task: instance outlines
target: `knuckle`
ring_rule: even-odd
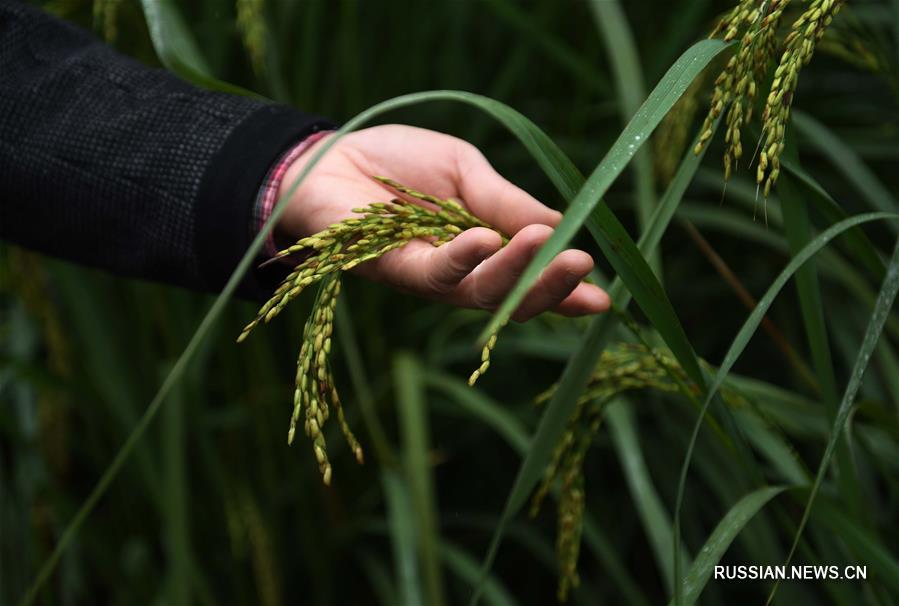
[[[437,268],[432,268],[425,273],[424,279],[425,287],[430,291],[441,296],[447,294],[452,290],[454,286],[443,271]]]
[[[492,311],[498,307],[500,298],[502,297],[485,291],[485,289],[476,284],[471,293],[471,303],[474,308]]]

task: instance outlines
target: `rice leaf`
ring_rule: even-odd
[[[397,576],[397,584],[403,604],[423,604],[421,575],[417,555],[417,531],[413,523],[414,515],[409,488],[401,475],[394,470],[386,469],[382,473],[382,487],[386,502],[391,543],[393,549],[395,572]]]
[[[173,0],[141,0],[141,4],[147,24],[154,49],[162,63],[173,72],[186,80],[204,88],[246,96],[261,97],[256,93],[218,79],[214,77],[208,64],[201,53],[198,45],[186,24],[178,8]]]
[[[705,40],[687,50],[663,78],[572,201],[562,220],[546,243],[542,246],[481,335],[482,342],[504,325],[544,269],[556,255],[564,249],[592,212],[596,218],[603,236],[598,242],[605,256],[617,271],[640,306],[692,380],[701,385],[705,384],[695,355],[663,289],[626,231],[601,198],[666,114],[708,62],[727,46],[719,41]]]
[[[800,307],[818,383],[825,403],[835,412],[837,396],[832,357],[824,321],[823,305],[815,260],[811,260],[798,269],[796,275],[796,284],[800,302]],[[809,241],[811,232],[810,222],[805,201],[799,195],[788,174],[778,183],[778,189],[781,200],[785,231],[790,251],[794,255]]]
[[[492,564],[506,528],[512,518],[525,504],[531,492],[540,480],[544,469],[573,411],[578,397],[584,390],[609,337],[616,326],[617,316],[613,314],[605,314],[594,319],[566,365],[556,390],[546,407],[525,458],[518,472],[481,570],[487,572]],[[692,148],[686,154],[638,244],[641,253],[646,254],[653,251],[658,244],[704,156],[704,151],[699,155],[693,155]],[[631,294],[625,291],[622,277],[617,276],[609,289],[609,295],[620,309],[626,309],[631,299]],[[472,599],[472,604],[476,604],[477,598],[476,594]],[[712,126],[717,129],[719,121]]]
[[[669,513],[665,508],[652,482],[637,434],[632,407],[625,398],[619,398],[609,405],[606,412],[610,435],[635,507],[641,519],[665,586],[669,592],[673,590],[673,562],[671,557],[673,544],[672,521]],[[689,557],[685,552],[681,557],[688,562]]]
[[[678,557],[680,538],[680,519],[687,474],[703,419],[713,398],[733,366],[742,353],[773,302],[789,279],[802,265],[835,237],[858,225],[874,221],[899,219],[899,214],[887,213],[867,213],[843,220],[824,231],[796,254],[784,270],[779,274],[741,328],[733,341],[709,387],[699,417],[694,425],[679,478],[675,510],[675,537],[674,558]],[[681,583],[675,583],[675,603],[680,604],[681,592]]]
[[[811,515],[815,520],[820,522],[850,547],[857,556],[859,562],[864,562],[866,566],[870,566],[872,570],[882,582],[892,588],[893,592],[899,593],[899,564],[882,540],[859,524],[857,519],[850,516],[835,503],[831,500],[821,498],[817,503]]]
[[[454,406],[460,407],[478,421],[486,424],[496,431],[522,458],[528,454],[530,437],[524,427],[517,418],[506,409],[477,390],[473,390],[463,381],[453,376],[437,371],[426,371],[425,381],[432,387],[443,392],[453,399]],[[599,526],[588,511],[584,514],[583,542],[590,548],[603,567],[621,588],[622,594],[626,596],[628,603],[637,606],[648,606],[649,602],[641,592],[639,587],[622,561],[620,555],[601,532]],[[554,569],[556,565],[554,559],[549,559]],[[489,590],[490,576],[484,594]],[[496,525],[492,522],[489,527],[492,531]]]
[[[682,604],[693,605],[699,598],[714,570],[736,537],[762,508],[773,498],[787,489],[783,486],[761,488],[741,498],[724,516],[707,540],[684,579]]]
[[[535,22],[531,11],[525,10],[518,3],[508,0],[486,0],[485,5],[500,18],[519,32],[521,39],[540,47],[543,52],[565,70],[581,85],[585,85],[599,93],[605,93],[612,87],[604,74],[562,40],[554,36],[544,28],[542,23]]]
[[[443,541],[440,546],[441,555],[448,568],[458,577],[473,587],[478,582],[480,577],[477,561],[469,554],[449,542]],[[496,606],[518,606],[519,603],[497,579],[491,576],[485,581],[484,598],[487,603]]]
[[[169,568],[167,599],[174,603],[190,603],[194,600],[191,596],[192,552],[189,529],[189,513],[190,487],[187,478],[189,464],[186,452],[187,446],[187,439],[185,427],[185,407],[190,394],[184,392],[194,391],[192,381],[183,381],[172,395],[173,404],[164,411],[162,420],[166,438],[163,454],[163,463],[165,487],[165,500],[163,504],[164,519],[166,524],[165,534],[168,548]]]
[[[789,565],[801,538],[816,497],[854,403],[867,367],[899,291],[899,242],[897,242],[882,286],[851,373],[849,382],[845,390],[834,420],[832,429],[798,528],[789,553],[784,564]],[[780,584],[778,580],[773,587],[768,599],[768,604],[772,602]],[[893,217],[897,215],[887,215]]]
[[[803,135],[803,142],[812,147],[830,160],[836,170],[855,188],[874,210],[889,212],[896,210],[896,201],[885,186],[859,156],[859,155],[826,126],[807,114],[798,110],[794,112],[792,122],[795,126],[797,133]],[[899,231],[899,225],[891,225],[892,229]]]
[[[835,223],[848,217],[848,213],[809,175],[790,159],[786,159],[781,163],[785,171],[794,177],[798,186],[808,195],[807,199],[821,215],[831,223]],[[847,249],[853,253],[859,261],[878,281],[882,281],[885,274],[885,265],[879,253],[863,230],[856,228],[848,231],[840,238],[845,241]]]
[[[835,416],[838,400],[836,380],[829,341],[824,319],[824,309],[816,261],[812,259],[797,270],[796,281],[801,313],[811,355],[817,383],[823,400],[831,416]],[[778,184],[778,189],[781,200],[785,231],[791,252],[794,256],[810,239],[811,230],[806,201],[800,197],[791,175],[785,174]],[[843,441],[838,445],[839,473],[837,477],[841,493],[856,513],[863,511],[861,491],[847,442]],[[798,162],[795,146],[788,145],[786,153]]]
[[[404,459],[403,463],[408,479],[417,531],[419,551],[422,563],[426,603],[439,606],[445,603],[442,573],[439,554],[439,524],[430,465],[428,417],[421,370],[413,355],[403,353],[397,356],[393,366],[394,385],[397,395],[398,414]]]
[[[601,34],[615,79],[615,86],[619,102],[619,110],[624,126],[633,117],[646,97],[645,83],[639,55],[634,37],[626,16],[618,0],[591,0],[590,7],[597,27]],[[638,224],[641,232],[646,228],[656,205],[656,194],[654,186],[653,163],[650,147],[644,147],[639,150],[634,159],[633,165],[636,184],[636,204]],[[649,256],[649,263],[657,275],[660,275],[661,259],[657,252]]]
[[[423,380],[430,386],[443,392],[454,400],[454,405],[495,431],[520,455],[524,455],[527,451],[528,445],[530,439],[524,426],[516,416],[481,392],[470,388],[467,383],[454,376],[435,370],[425,370]]]
[[[790,444],[772,422],[758,410],[741,409],[734,412],[740,427],[753,447],[766,459],[771,467],[782,480],[792,484],[801,485],[807,482],[811,475],[805,467],[801,459]]]
[[[397,456],[394,452],[385,430],[377,413],[370,382],[367,375],[356,336],[354,319],[347,309],[346,299],[340,299],[337,304],[336,319],[340,328],[337,332],[341,352],[345,360],[349,376],[364,422],[366,426],[378,460],[382,464],[391,465],[396,463]]]

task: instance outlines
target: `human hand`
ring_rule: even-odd
[[[320,231],[353,215],[352,209],[387,199],[393,195],[371,176],[384,175],[414,189],[445,198],[456,199],[478,217],[512,237],[504,248],[498,233],[486,228],[471,228],[438,248],[418,239],[354,270],[369,278],[424,297],[448,302],[458,306],[492,310],[498,307],[561,218],[561,214],[546,207],[519,188],[502,178],[475,147],[460,139],[429,130],[399,125],[383,125],[347,134],[317,164],[292,197],[276,228],[276,235],[292,241]],[[593,268],[593,259],[584,251],[569,249],[558,254],[542,273],[512,317],[521,322],[550,309],[570,317],[605,311],[611,306],[608,295],[598,287],[581,281]],[[285,194],[307,162],[332,134],[324,136],[288,168],[278,196]]]

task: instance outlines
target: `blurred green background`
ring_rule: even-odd
[[[64,554],[38,604],[425,604],[435,572],[446,604],[467,604],[481,562],[539,414],[532,399],[556,381],[587,323],[548,316],[504,330],[488,373],[472,391],[463,382],[480,358],[474,341],[489,316],[404,296],[353,277],[346,280],[334,365],[349,420],[366,449],[367,463],[360,468],[336,434],[329,440],[334,471],[333,487],[324,488],[304,437],[286,447],[296,353],[311,295],[238,347],[233,340],[255,312],[255,304],[233,301],[122,471]],[[687,46],[704,37],[731,2],[702,0],[610,4],[624,19],[608,32],[597,25],[603,13],[586,1],[447,0],[443,1],[200,0],[174,3],[209,72],[217,78],[340,122],[387,97],[427,89],[461,89],[491,96],[523,112],[555,140],[585,174],[593,170],[626,123],[622,89],[649,91]],[[2,245],[0,300],[0,603],[16,603],[135,424],[211,303],[212,297],[110,276]],[[588,521],[579,567],[583,584],[569,597],[573,604],[665,604],[670,598],[672,518],[678,474],[697,410],[677,396],[632,392],[598,435],[585,464]],[[898,1],[851,1],[799,82],[797,134],[803,166],[848,213],[899,209]],[[736,365],[733,380],[758,408],[736,417],[754,450],[747,460],[726,449],[713,431],[701,433],[681,515],[684,547],[693,558],[734,501],[763,483],[805,485],[814,474],[830,429],[828,412],[815,388],[798,297],[790,284],[770,309],[771,327],[760,331]],[[788,582],[777,595],[780,604],[899,604],[899,317],[892,313],[860,394],[860,405],[847,428],[857,483],[849,495],[826,483],[796,557],[797,563],[868,565],[868,582]],[[723,196],[720,136],[700,169],[660,247],[664,285],[699,356],[717,365],[749,312],[735,292],[734,281],[758,299],[790,258],[777,199],[769,199],[765,224],[751,171],[738,171]],[[550,604],[556,602],[555,511],[551,502],[536,519],[516,517],[490,574],[485,604]],[[881,283],[839,246],[818,257],[825,314],[839,392],[844,388]],[[499,171],[551,206],[565,205],[521,145],[493,121],[469,107],[441,103],[395,111],[388,119],[448,132],[477,143]],[[53,0],[44,7],[93,31],[124,52],[159,66],[140,1]],[[722,564],[780,564],[789,548],[808,490],[800,487],[772,501],[735,540]],[[700,604],[763,603],[770,583],[709,581]],[[657,138],[644,158],[657,196],[686,150],[675,138]],[[605,198],[620,219],[636,233],[634,172],[628,170]],[[660,130],[692,137],[705,111],[714,72],[704,77],[695,117],[681,109]],[[865,230],[881,254],[891,251],[896,231],[881,222]],[[605,275],[614,273],[584,235],[577,243],[594,254]],[[638,63],[615,75],[632,40]],[[773,427],[784,442],[763,443],[761,425]]]

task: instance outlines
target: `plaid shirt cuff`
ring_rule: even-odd
[[[250,233],[253,238],[263,227],[271,215],[278,199],[278,193],[289,166],[316,142],[332,131],[320,131],[310,135],[295,145],[284,154],[268,173],[256,199],[250,219]],[[267,257],[271,257],[277,254],[278,250],[274,237],[274,230],[272,230],[266,239],[264,250]]]

